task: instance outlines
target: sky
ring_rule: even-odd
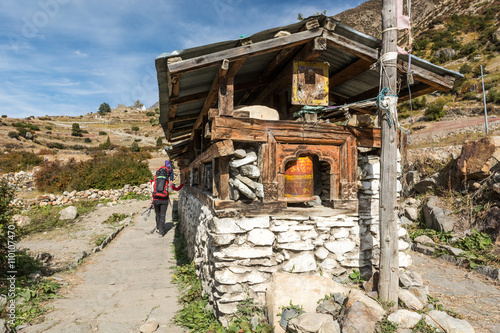
[[[163,0],[0,0],[0,115],[18,118],[62,115],[75,116],[97,111],[102,102],[106,102],[114,109],[118,104],[131,105],[138,99],[148,108],[158,101],[158,88],[154,63],[156,57],[162,53],[228,40],[238,39],[242,35],[248,36],[266,29],[296,23],[298,12],[306,17],[324,10],[331,16],[359,5],[364,1],[333,1],[211,0],[176,1]]]

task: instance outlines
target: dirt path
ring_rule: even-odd
[[[460,314],[474,327],[475,331],[479,333],[484,332],[500,333],[500,287],[496,286],[489,282],[482,276],[457,267],[445,261],[427,256],[419,253],[413,252],[413,258],[414,260],[413,269],[417,272],[422,275],[425,285],[429,286],[431,296],[437,298],[447,309],[451,309]]]
[[[94,254],[78,267],[74,273],[60,276],[65,280],[70,282],[71,286],[64,291],[61,299],[54,300],[50,305],[54,307],[53,311],[47,315],[43,323],[22,329],[20,332],[27,333],[49,332],[56,333],[100,332],[104,333],[125,332],[139,332],[139,327],[149,318],[156,318],[161,326],[154,332],[165,333],[184,332],[181,328],[172,324],[171,320],[179,307],[177,300],[178,292],[176,286],[171,283],[171,271],[169,267],[175,265],[172,252],[174,229],[170,229],[165,237],[159,238],[157,234],[146,234],[154,225],[154,212],[149,217],[135,216],[134,223],[125,228],[103,251]],[[171,217],[171,207],[166,216]],[[174,227],[170,219],[168,226]],[[142,208],[140,201],[137,208]]]

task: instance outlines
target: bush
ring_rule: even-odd
[[[428,107],[425,113],[426,118],[431,121],[436,120],[440,120],[445,114],[444,105],[445,107],[446,101],[443,99],[439,99],[434,102],[428,105]]]
[[[50,142],[46,144],[47,147],[53,149],[65,149],[66,147],[62,144],[58,142]]]
[[[139,131],[139,127],[138,126],[134,126],[130,128],[132,129],[131,130],[135,132]]]
[[[108,103],[105,102],[101,104],[98,110],[98,113],[102,115],[105,113],[110,113],[111,111],[111,109]]]
[[[464,97],[465,100],[477,100],[478,98],[476,93],[474,92],[469,92],[465,94]]]
[[[138,143],[135,140],[131,145],[130,150],[133,152],[139,152],[140,150]]]
[[[11,138],[19,139],[19,134],[18,132],[10,131],[9,133],[8,131],[8,136]]]
[[[108,135],[106,142],[100,145],[99,144],[99,149],[102,150],[109,150],[111,146],[111,144],[109,136]]]
[[[78,191],[92,188],[104,190],[120,188],[127,184],[134,185],[139,185],[148,181],[151,177],[151,173],[147,164],[143,162],[144,158],[139,154],[135,154],[128,152],[120,152],[112,155],[106,155],[100,154],[87,161],[77,162],[73,159],[64,164],[59,161],[49,162],[43,165],[39,171],[35,174],[35,182],[38,190],[49,192],[58,192],[76,190]]]
[[[459,72],[462,74],[467,74],[472,72],[472,67],[467,63],[466,63],[460,67]]]
[[[159,147],[163,145],[163,142],[162,137],[158,137],[156,141],[156,146]]]
[[[106,135],[108,134],[104,131],[99,131],[99,133],[97,134],[102,135]]]
[[[40,149],[39,153],[38,151],[38,155],[53,155],[55,154],[52,150],[44,148],[42,149]]]
[[[153,111],[147,111],[145,115],[150,117],[155,116],[155,112]]]
[[[52,126],[45,126],[45,129],[49,131],[53,130],[52,129]]]
[[[84,134],[88,134],[89,133],[88,130],[82,130],[81,133]]]
[[[78,123],[73,123],[72,126],[72,130],[71,135],[74,136],[82,137],[83,136],[82,131]]]
[[[0,171],[5,173],[12,172],[17,172],[22,170],[26,170],[30,167],[39,166],[43,161],[42,157],[36,154],[31,152],[20,151],[16,151],[5,154],[0,155]]]
[[[159,119],[155,117],[151,118],[150,117],[150,122],[152,126],[160,125],[159,124]]]
[[[3,118],[7,118],[9,116],[5,115],[0,116]]]
[[[85,138],[84,141],[86,143],[90,143],[93,141],[89,138]]]
[[[33,131],[40,131],[39,126],[34,124],[22,122],[18,122],[13,125],[13,126],[17,128],[25,128],[29,129]]]
[[[487,102],[491,103],[500,104],[500,90],[496,88],[493,88],[489,90],[486,96],[486,98]]]

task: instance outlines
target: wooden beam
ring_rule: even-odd
[[[204,116],[207,115],[208,111],[212,106],[214,102],[218,92],[219,82],[221,78],[225,77],[229,68],[229,60],[224,59],[221,64],[219,71],[214,80],[211,87],[200,113],[194,125],[194,129],[197,129],[201,124]],[[191,138],[193,140],[194,131]]]
[[[191,120],[195,120],[198,118],[198,114],[189,114],[191,115],[177,116],[179,117],[169,118],[169,125],[171,121],[173,123],[175,122],[179,122]]]
[[[439,90],[434,86],[430,86],[424,83],[420,83],[410,87],[411,91],[411,95],[413,99],[414,98],[431,93],[434,91]],[[408,88],[401,90],[399,94],[400,98],[399,97],[398,102],[403,102],[409,100],[410,97]]]
[[[246,59],[247,58],[243,58],[231,63],[230,63],[227,75],[225,77],[219,78],[219,98],[218,102],[219,106],[219,114],[225,116],[231,116],[233,112],[234,104],[234,78],[239,70],[242,66]]]
[[[327,48],[326,38],[318,37],[303,47],[301,51],[284,67],[276,77],[257,97],[251,104],[260,104],[272,94],[280,91],[286,87],[292,85],[293,67],[293,61],[313,61],[317,60]]]
[[[334,88],[363,73],[371,67],[372,62],[365,59],[359,59],[347,67],[338,72],[330,77],[329,82],[329,91],[333,91]]]
[[[323,35],[328,41],[328,43],[341,50],[355,55],[370,62],[375,62],[378,58],[378,49],[369,47],[363,44],[354,41],[331,31],[325,30]]]
[[[209,55],[204,55],[185,60],[168,65],[169,72],[172,74],[178,74],[201,68],[212,66],[225,59],[234,60],[244,57],[253,56],[277,51],[286,48],[304,44],[321,35],[324,29],[320,28],[311,31],[309,30],[278,38],[275,38],[255,43],[237,47],[213,53]]]
[[[300,45],[295,47],[287,48],[280,51],[273,59],[266,68],[260,75],[259,81],[269,83],[277,76],[279,72],[288,62],[292,60],[293,56],[300,50]],[[244,105],[247,101],[255,98],[257,96],[254,96],[262,85],[258,85],[256,84],[254,88],[246,92],[242,97],[237,103],[237,105]]]
[[[412,63],[410,69],[413,75],[414,79],[427,84],[427,85],[435,87],[435,91],[436,90],[448,91],[452,89],[454,85],[455,78],[451,76],[445,76],[437,74],[425,69],[418,66]],[[407,74],[408,63],[402,60],[398,60],[398,65],[399,73],[403,74]]]
[[[229,180],[230,176],[229,171],[229,157],[227,156],[223,156],[218,159],[219,160],[220,182],[219,194],[219,198],[223,200],[228,200],[229,198]]]
[[[191,164],[191,165],[195,166],[201,163],[206,163],[216,158],[228,156],[234,154],[234,146],[232,140],[223,140],[225,141],[220,141],[213,144],[206,150],[199,155]]]
[[[176,138],[171,138],[169,141],[173,143],[176,142],[185,140],[189,138],[190,138],[191,134],[189,134],[191,133],[187,134],[175,137]]]

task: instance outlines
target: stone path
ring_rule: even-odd
[[[427,256],[419,253],[413,252],[413,257],[414,263],[412,268],[417,272],[422,275],[425,285],[429,286],[430,295],[438,299],[447,309],[451,309],[460,314],[472,325],[477,333],[482,332],[487,332],[500,333],[500,287],[486,281],[481,275],[465,270],[445,261]]]
[[[63,278],[76,282],[63,294],[63,298],[51,302],[54,310],[46,316],[45,322],[19,330],[24,333],[34,333],[45,332],[58,333],[99,332],[103,333],[130,332],[139,332],[139,328],[149,318],[156,318],[161,326],[155,332],[163,333],[168,332],[172,333],[183,332],[182,328],[175,326],[171,321],[175,313],[180,307],[177,302],[178,291],[176,285],[171,284],[171,266],[175,266],[172,250],[174,231],[172,227],[164,238],[158,238],[158,234],[146,235],[154,226],[154,211],[149,217],[136,215],[135,223],[125,228],[103,251],[92,255],[83,265],[78,267],[75,273]],[[171,218],[171,204],[166,218]],[[171,220],[167,225],[173,227]]]

